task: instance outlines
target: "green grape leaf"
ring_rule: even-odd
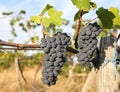
[[[75,14],[74,18],[74,22],[75,21],[80,18],[80,10]],[[89,12],[87,11],[83,11],[83,15]]]
[[[69,20],[63,19],[63,20],[62,24],[66,26],[69,24]]]
[[[119,14],[119,9],[114,7],[110,7],[111,8],[109,10],[116,16],[120,15]]]
[[[12,11],[8,12],[2,12],[3,15],[10,15],[14,13],[15,12]]]
[[[26,11],[24,10],[20,10],[19,14],[26,14]]]
[[[113,24],[117,27],[120,27],[120,15],[116,16],[113,20]]]
[[[42,20],[43,23],[45,27],[48,27],[50,24],[51,23],[51,19],[47,17],[43,17]]]
[[[113,20],[115,17],[113,13],[109,11],[107,10],[109,9],[105,9],[103,7],[99,8],[96,12],[96,13],[98,17],[102,23],[102,27],[105,28],[112,28],[113,26]]]
[[[44,14],[44,13],[48,11],[50,9],[54,7],[49,4],[47,4],[41,13],[43,16]]]
[[[40,24],[41,22],[41,18],[38,14],[37,16],[31,16],[30,19],[31,22],[36,22],[34,23]]]
[[[58,11],[53,8],[51,8],[48,12],[49,17],[50,16],[51,23],[56,24],[54,25],[61,26],[62,24],[62,18],[61,17],[63,13],[62,11]]]
[[[37,43],[39,41],[39,37],[37,36],[32,37],[30,38],[32,42]]]
[[[97,7],[97,4],[93,2],[90,2],[90,6],[94,9],[98,8]]]
[[[15,25],[16,23],[16,22],[20,21],[14,18],[13,17],[10,21],[10,25]]]
[[[106,31],[102,31],[98,36],[98,38],[104,37],[107,36],[107,32]]]
[[[15,31],[15,28],[12,26],[11,34],[15,37],[17,37],[17,35]]]
[[[90,0],[71,0],[74,6],[75,5],[79,10],[88,11],[90,10]]]
[[[23,27],[25,25],[23,23],[19,23],[19,26]]]
[[[22,30],[26,32],[27,32],[27,29],[24,27],[22,27]]]

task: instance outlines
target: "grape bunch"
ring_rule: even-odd
[[[45,53],[45,56],[43,62],[42,77],[42,82],[47,85],[50,86],[56,84],[57,77],[59,73],[61,68],[65,62],[66,60],[66,49],[70,43],[70,37],[65,33],[57,32],[59,33],[56,33],[53,37],[47,36],[45,37],[47,38],[43,38],[41,39],[41,43],[40,45],[43,49]]]
[[[101,32],[101,28],[96,22],[92,24],[93,23],[91,23],[86,26],[82,28],[79,35],[78,48],[79,53],[77,54],[78,60],[81,64],[86,64],[92,61],[93,57],[93,53],[96,51],[97,47],[97,43],[98,41],[96,37],[97,37],[97,35]]]

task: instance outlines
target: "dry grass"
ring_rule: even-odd
[[[36,82],[36,84],[34,85],[37,90],[37,92],[80,92],[83,85],[86,79],[86,74],[83,75],[85,76],[76,75],[78,76],[73,76],[73,78],[69,79],[63,76],[59,76],[58,80],[56,84],[56,85],[49,87],[48,87],[43,84],[42,85],[41,78],[41,70],[38,74]],[[11,69],[7,70],[0,70],[0,92],[18,92],[18,82],[16,76],[15,68],[13,66]],[[33,79],[35,71],[36,68],[30,69],[28,69],[28,68],[24,70],[24,74],[27,79],[29,83],[33,85],[34,83],[33,84]],[[25,84],[23,80],[21,78],[22,86],[22,92],[32,92],[30,87],[26,84]]]

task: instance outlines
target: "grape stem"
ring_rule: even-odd
[[[12,43],[0,40],[0,46],[8,46],[12,47],[14,48],[7,48],[5,47],[6,50],[7,49],[13,50],[11,49],[16,50],[35,50],[33,49],[39,50],[43,50],[39,48],[41,48],[40,45],[41,44],[26,44]],[[79,52],[77,50],[71,47],[67,47],[67,51],[77,54]],[[3,47],[4,48],[1,47],[0,48],[1,49],[3,49],[5,48]]]
[[[80,10],[80,18],[78,19],[78,23],[76,29],[76,33],[75,44],[74,43],[76,49],[77,47],[78,49],[78,41],[77,43],[78,39],[79,33],[81,25],[82,20],[83,10]]]

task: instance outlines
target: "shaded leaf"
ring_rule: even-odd
[[[24,10],[20,10],[19,14],[26,14],[26,11]]]
[[[105,9],[103,7],[99,8],[96,12],[96,13],[98,17],[102,23],[102,27],[105,28],[112,28],[113,26],[113,20],[115,17],[113,13],[109,11],[107,10],[109,9]]]
[[[37,36],[33,36],[35,37],[31,37],[31,41],[35,43],[37,43],[39,41],[39,37]]]
[[[74,18],[74,22],[75,21],[80,18],[80,10],[75,14]],[[89,12],[87,11],[83,11],[83,15]]]
[[[30,29],[34,26],[33,25],[32,26],[28,20],[27,23],[27,28]]]
[[[12,27],[11,34],[15,37],[17,37],[17,35],[15,31],[15,29],[16,28]]]
[[[68,25],[69,24],[69,20],[63,19],[62,25],[63,24],[64,25]]]
[[[2,12],[3,15],[10,15],[14,13],[15,12],[12,11],[8,12]]]
[[[71,0],[74,6],[75,5],[79,10],[88,11],[90,10],[90,0]]]
[[[27,32],[27,29],[24,27],[22,27],[22,30],[26,32]]]
[[[23,27],[25,25],[23,23],[19,23],[19,26]]]
[[[98,8],[97,7],[97,4],[93,2],[90,2],[90,6],[94,9]]]

